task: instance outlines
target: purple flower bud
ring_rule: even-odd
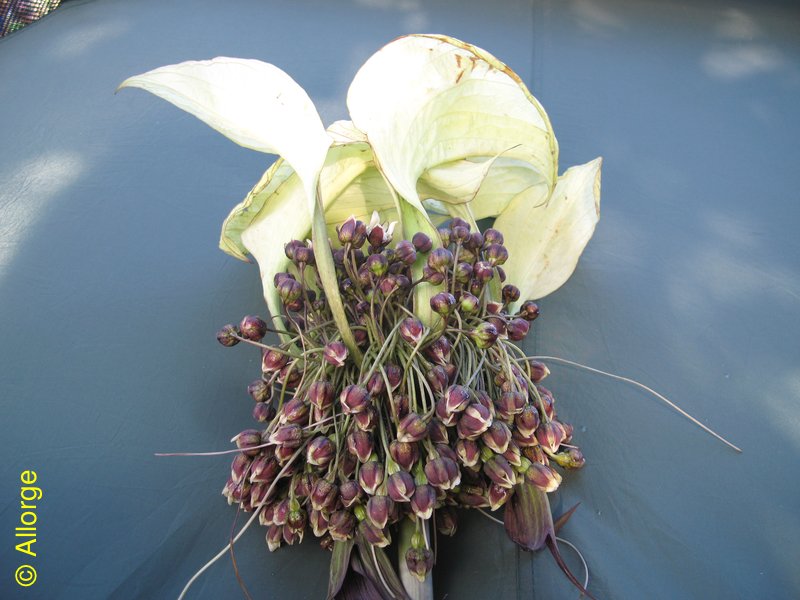
[[[427,461],[424,469],[430,485],[442,490],[449,490],[457,486],[461,480],[461,474],[456,462],[449,458],[441,457]]]
[[[432,243],[430,238],[425,234],[421,232],[417,232],[412,239],[412,243],[417,252],[426,253],[430,251],[432,247]]]
[[[281,415],[280,419],[281,423],[301,424],[308,421],[309,405],[302,399],[297,396],[284,404],[281,410]]]
[[[446,227],[442,227],[437,230],[437,232],[441,241],[444,246],[449,246],[451,239],[451,232],[450,228]]]
[[[585,465],[585,457],[579,448],[567,448],[559,452],[551,455],[552,459],[561,467],[571,469],[579,469]]]
[[[307,459],[308,463],[315,466],[324,466],[330,463],[334,456],[336,451],[335,446],[328,437],[320,436],[312,439],[306,449]]]
[[[288,516],[286,525],[294,532],[301,532],[305,527],[307,520],[306,512],[301,508],[299,509],[290,511]]]
[[[340,510],[332,513],[328,522],[328,532],[335,541],[345,541],[352,538],[356,525],[356,521],[353,513],[348,510]]]
[[[479,261],[474,264],[473,269],[473,277],[479,282],[485,284],[493,278],[494,274],[492,267],[488,262],[483,261]]]
[[[354,430],[347,436],[346,440],[348,448],[351,454],[357,457],[359,461],[363,463],[367,462],[373,451],[373,440],[372,435],[368,432],[360,430]]]
[[[498,335],[498,331],[492,323],[488,322],[482,322],[470,332],[469,336],[477,347],[481,349],[488,349],[496,342]]]
[[[409,410],[409,397],[404,394],[394,394],[391,399],[394,418],[400,420],[408,414]]]
[[[526,404],[514,420],[516,428],[524,437],[533,435],[540,423],[539,413],[533,405]]]
[[[274,457],[258,456],[253,462],[250,469],[250,481],[254,483],[260,482],[265,483],[271,483],[280,471],[280,466]]]
[[[508,426],[501,421],[493,421],[489,428],[482,434],[481,439],[486,447],[499,454],[505,453],[512,438],[512,433]]]
[[[273,552],[279,548],[282,542],[283,538],[283,527],[274,524],[270,526],[266,535],[266,539],[268,546],[270,552]]]
[[[337,230],[338,238],[342,245],[349,244],[354,248],[360,248],[366,240],[367,234],[366,226],[363,222],[356,220],[354,216],[350,216]]]
[[[484,253],[487,261],[492,267],[504,264],[508,258],[508,253],[505,247],[499,244],[491,244],[486,247]]]
[[[353,415],[357,428],[364,432],[372,432],[377,426],[379,418],[377,411],[374,406],[368,406],[366,410],[360,412]]]
[[[415,347],[424,336],[424,327],[420,320],[412,317],[408,317],[401,322],[399,329],[399,333],[403,340]]]
[[[541,490],[548,493],[556,490],[560,485],[562,478],[556,471],[549,467],[534,461],[525,473],[525,479]]]
[[[447,407],[446,399],[442,397],[436,402],[435,409],[436,418],[447,427],[451,427],[456,425],[459,416],[458,413],[448,412]]]
[[[296,497],[301,498],[306,498],[310,496],[315,485],[319,477],[310,472],[306,472],[301,475],[293,479],[291,483],[291,487]]]
[[[428,255],[427,262],[427,266],[434,271],[438,273],[445,274],[450,266],[453,264],[453,254],[446,248],[437,248]]]
[[[449,378],[446,371],[441,365],[437,365],[426,373],[426,379],[431,388],[434,393],[443,393],[447,386],[448,386]]]
[[[384,368],[385,373],[389,383],[390,388],[394,390],[399,386],[402,380],[403,374],[402,370],[397,365],[391,364],[386,364]]]
[[[346,480],[339,488],[339,493],[343,506],[348,508],[359,502],[363,496],[363,492],[357,481],[353,480]]]
[[[419,414],[411,412],[401,420],[397,428],[397,440],[401,442],[416,442],[426,438],[428,431],[428,424]]]
[[[506,323],[505,319],[501,316],[490,316],[485,320],[494,326],[497,332],[499,337],[506,337]]]
[[[431,485],[425,484],[417,486],[411,500],[411,506],[412,510],[416,516],[422,519],[429,519],[432,515],[436,502],[436,490]]]
[[[256,456],[260,451],[259,447],[252,449],[252,447],[262,445],[261,435],[259,431],[254,429],[249,429],[241,432],[234,437],[231,441],[236,443],[238,449],[242,449],[244,454],[251,456]]]
[[[300,300],[302,295],[302,286],[298,281],[288,278],[283,278],[279,283],[277,287],[278,294],[282,301],[287,304]]]
[[[262,371],[266,373],[275,372],[279,371],[288,364],[290,356],[274,349],[263,349],[262,354]]]
[[[564,431],[564,437],[562,441],[568,443],[572,441],[574,431],[574,427],[569,423],[561,422],[561,425]]]
[[[389,531],[382,528],[377,527],[367,520],[363,520],[358,525],[358,529],[359,533],[370,545],[379,548],[387,547],[391,542],[391,537]]]
[[[521,306],[519,312],[519,316],[528,321],[532,321],[536,319],[540,314],[540,310],[538,304],[530,300],[526,300]]]
[[[542,422],[536,432],[536,436],[539,442],[544,449],[550,452],[555,453],[565,436],[564,429],[558,421]]]
[[[501,232],[492,228],[488,228],[483,233],[484,241],[485,245],[500,244],[501,246],[504,242],[504,238]]]
[[[446,408],[448,413],[462,412],[468,407],[472,397],[470,390],[464,386],[458,385],[452,385],[445,391],[444,398],[446,402]]]
[[[502,487],[511,488],[516,484],[516,478],[513,469],[506,459],[500,455],[496,455],[484,462],[483,469],[484,473],[496,484]]]
[[[389,497],[396,502],[402,503],[409,502],[415,490],[415,484],[411,475],[407,472],[401,470],[389,476],[387,483],[387,489]]]
[[[443,336],[441,336],[429,344],[424,351],[425,356],[438,365],[444,365],[450,362],[451,345],[447,338]]]
[[[492,422],[491,412],[486,407],[479,403],[475,402],[468,406],[459,420],[457,427],[457,433],[460,438],[474,440],[487,430]]]
[[[523,319],[515,318],[506,324],[506,329],[509,339],[516,341],[520,341],[525,338],[529,330],[529,322]]]
[[[224,346],[229,347],[235,346],[240,340],[236,337],[239,333],[238,328],[232,324],[227,324],[218,331],[216,335],[218,342]]]
[[[445,275],[436,271],[425,265],[422,271],[422,278],[424,281],[433,285],[439,285],[443,283],[445,278]]]
[[[372,397],[376,397],[381,395],[386,389],[385,381],[381,372],[374,372],[370,377],[367,383],[367,389],[369,393]]]
[[[509,498],[513,495],[513,491],[511,489],[497,485],[496,483],[492,483],[489,487],[487,496],[489,501],[490,507],[492,511],[497,510],[504,505]]]
[[[351,384],[342,391],[340,398],[342,409],[345,414],[352,414],[364,411],[370,403],[370,399],[369,392],[362,386]]]
[[[306,245],[299,240],[292,240],[284,246],[285,255],[288,259],[294,261],[295,259],[297,249]]]
[[[536,388],[540,396],[542,402],[545,415],[550,419],[555,418],[555,413],[554,398],[552,392],[543,386],[537,384]]]
[[[284,447],[291,449],[297,448],[300,446],[302,439],[302,430],[299,425],[295,424],[281,426],[275,429],[269,437],[269,442]]]
[[[296,448],[295,444],[290,443],[283,445],[275,446],[275,457],[278,462],[283,465],[294,455]],[[286,426],[287,427],[297,427],[296,425]],[[293,473],[294,471],[294,467],[289,470]],[[290,473],[285,474],[288,476]],[[297,444],[299,445],[299,441]]]
[[[324,478],[320,478],[316,482],[309,497],[312,507],[317,510],[331,510],[335,505],[338,498],[339,490],[335,484]]]
[[[267,323],[257,316],[249,315],[243,318],[239,326],[240,331],[242,336],[253,341],[259,341],[266,335],[267,329]]]
[[[363,347],[368,341],[368,332],[364,329],[360,328],[355,330],[354,328],[353,333],[356,343],[359,347]]]
[[[499,399],[495,402],[495,406],[497,413],[502,419],[507,420],[513,419],[514,415],[521,413],[526,404],[526,396],[517,391],[509,391],[502,393]]]
[[[251,487],[249,482],[244,481],[236,483],[229,479],[221,494],[226,497],[229,504],[235,503],[246,502],[248,499]]]
[[[322,537],[328,530],[328,519],[324,511],[312,510],[309,516],[309,521],[313,532],[316,537]]]
[[[384,479],[384,469],[383,465],[374,460],[364,463],[361,467],[358,474],[358,481],[364,491],[370,495],[374,495]]]
[[[252,461],[246,454],[237,454],[231,465],[231,480],[235,483],[240,483],[248,474]]]
[[[509,304],[519,299],[520,295],[520,290],[516,286],[509,284],[502,287],[502,296],[505,304]]]
[[[396,259],[407,265],[412,265],[416,260],[416,251],[414,245],[407,241],[403,240],[398,243],[395,249],[396,253]]]
[[[323,350],[323,357],[326,362],[331,365],[338,368],[343,367],[348,356],[348,350],[345,344],[339,341],[335,341],[326,344]]]
[[[456,442],[455,450],[459,460],[465,467],[472,467],[478,464],[480,457],[480,450],[476,441],[472,440],[460,439]]]
[[[463,243],[464,241],[469,239],[470,234],[470,230],[468,225],[466,226],[458,224],[453,226],[451,223],[451,241],[458,243]]]
[[[438,444],[440,443],[445,444],[449,443],[447,427],[440,419],[432,419],[429,424],[428,435],[431,441]]]
[[[389,452],[395,462],[404,470],[410,471],[419,458],[419,449],[417,443],[401,442],[394,439],[389,446]]]
[[[481,249],[484,243],[484,237],[479,231],[475,231],[470,234],[469,240],[465,241],[464,244],[465,247],[476,252]]]
[[[534,383],[539,383],[550,374],[548,367],[543,363],[532,359],[527,362],[527,370],[531,380]]]
[[[435,511],[434,521],[435,520],[438,532],[447,536],[452,536],[456,533],[458,520],[456,511],[453,507],[447,506],[443,506]]]
[[[247,388],[248,394],[252,397],[254,401],[259,403],[269,401],[272,395],[272,386],[261,378],[259,378],[250,383]]]
[[[251,485],[249,499],[249,509],[253,510],[257,509],[269,501],[270,497],[275,494],[267,494],[270,488],[269,484],[263,483],[259,483]]]
[[[307,393],[308,402],[319,409],[325,409],[331,406],[334,398],[334,389],[332,385],[329,381],[314,381],[309,387]]]
[[[503,455],[504,458],[514,467],[518,467],[522,465],[522,455],[520,447],[517,442],[513,438],[512,434],[512,439]]]
[[[394,502],[389,496],[383,495],[376,495],[369,498],[366,507],[366,513],[367,517],[372,524],[379,529],[383,529],[386,525],[390,514],[394,507]]]
[[[286,524],[290,510],[290,502],[288,498],[285,498],[278,502],[275,506],[273,514],[273,523],[276,525],[282,526]]]
[[[405,558],[408,569],[419,581],[424,581],[428,573],[432,570],[434,563],[433,553],[428,549],[424,547],[419,548],[411,547],[406,552]]]
[[[274,275],[273,280],[274,287],[277,288],[282,280],[286,279],[290,279],[294,280],[296,278],[292,274],[285,272],[279,272]]]
[[[438,314],[445,317],[451,314],[455,308],[456,301],[454,296],[452,294],[445,292],[440,292],[432,297],[430,300],[430,307]]]

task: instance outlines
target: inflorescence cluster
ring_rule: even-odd
[[[391,543],[390,526],[404,519],[416,520],[416,531],[405,557],[410,571],[422,579],[434,564],[424,522],[433,518],[438,531],[451,536],[457,528],[456,507],[498,509],[511,498],[516,484],[524,480],[549,493],[557,488],[562,478],[554,467],[579,468],[585,461],[579,449],[571,444],[573,427],[557,420],[553,395],[539,383],[548,373],[546,365],[528,358],[515,343],[524,340],[540,310],[533,301],[522,302],[518,311],[509,312],[510,305],[519,301],[520,290],[506,282],[502,266],[508,257],[501,233],[491,228],[480,234],[458,217],[439,231],[440,245],[421,233],[390,246],[393,227],[373,221],[368,225],[351,217],[337,229],[340,246],[333,254],[340,291],[351,330],[364,359],[357,361],[343,342],[318,281],[312,244],[294,240],[285,247],[293,272],[277,273],[274,281],[285,310],[273,327],[258,317],[246,316],[238,326],[228,325],[218,333],[218,340],[228,347],[244,341],[262,348],[262,375],[247,387],[256,404],[252,416],[266,428],[245,430],[233,438],[239,450],[222,494],[246,511],[259,510],[270,550],[302,541],[308,526],[324,548],[356,536],[380,548]],[[413,287],[425,282],[443,289],[429,300],[432,309],[440,318],[428,328],[412,312]],[[270,347],[261,342],[267,333],[278,333],[281,343]],[[420,257],[426,261],[417,280],[411,269]]]

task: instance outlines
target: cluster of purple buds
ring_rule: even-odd
[[[358,351],[346,345],[334,322],[324,293],[316,286],[315,257],[309,242],[291,241],[285,248],[292,267],[273,279],[284,309],[270,326],[259,317],[247,316],[237,325],[226,325],[216,336],[223,346],[244,342],[261,350],[261,375],[246,388],[255,405],[253,416],[263,429],[247,429],[233,439],[239,450],[222,494],[246,511],[258,510],[270,550],[299,543],[309,529],[325,547],[357,537],[379,548],[392,542],[392,526],[407,518],[423,522],[433,520],[440,533],[453,536],[457,528],[457,508],[498,509],[508,502],[519,485],[532,485],[545,492],[553,492],[561,482],[560,468],[580,468],[585,458],[572,442],[573,427],[557,419],[553,394],[540,384],[549,373],[545,364],[525,357],[516,344],[524,340],[540,310],[534,301],[520,302],[520,290],[506,281],[502,266],[509,257],[501,233],[491,228],[481,233],[457,217],[433,239],[419,232],[410,241],[394,239],[394,224],[382,223],[376,214],[368,225],[352,217],[337,227],[338,245],[332,251],[341,296]],[[405,556],[410,571],[423,578],[434,564],[431,549],[419,535]],[[414,315],[413,292],[416,285],[431,286],[430,305],[439,320],[427,326]],[[264,337],[271,332],[276,335],[271,346]]]

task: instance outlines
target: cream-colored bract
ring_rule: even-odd
[[[543,297],[563,284],[573,271],[599,217],[600,159],[571,169],[558,178],[558,145],[546,112],[513,71],[484,50],[442,35],[412,35],[399,38],[376,52],[357,73],[346,96],[352,121],[338,121],[325,130],[310,98],[291,77],[273,65],[254,60],[219,58],[163,67],[126,80],[121,87],[141,87],[196,116],[240,145],[281,156],[225,221],[219,245],[227,253],[244,260],[249,252],[259,263],[267,302],[273,315],[280,314],[280,302],[274,290],[273,276],[289,267],[282,246],[290,240],[310,237],[316,209],[323,211],[329,235],[335,239],[334,228],[352,214],[366,222],[375,210],[383,221],[400,221],[395,239],[408,238],[420,230],[435,236],[435,225],[448,215],[474,221],[497,216],[497,226],[504,234],[511,259],[504,266],[509,280],[521,289],[523,299]],[[416,286],[415,311],[429,323],[435,318],[426,301],[438,288],[425,284]]]

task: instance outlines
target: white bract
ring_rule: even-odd
[[[224,223],[219,247],[241,260],[251,253],[260,267],[266,301],[273,315],[282,314],[272,277],[289,266],[282,247],[291,239],[314,237],[319,270],[327,269],[319,260],[323,215],[328,234],[335,240],[334,227],[352,215],[366,223],[375,211],[382,222],[400,221],[395,239],[408,239],[419,230],[437,240],[435,225],[455,215],[470,221],[496,216],[496,226],[504,235],[511,259],[504,266],[509,280],[520,288],[522,299],[543,297],[561,286],[570,276],[599,219],[601,158],[572,168],[558,178],[558,145],[546,112],[514,72],[484,50],[444,35],[408,35],[392,42],[370,57],[357,73],[348,91],[347,102],[352,121],[338,121],[325,130],[310,98],[298,84],[276,66],[254,60],[224,58],[166,66],[126,80],[120,87],[141,87],[196,116],[240,145],[280,156],[242,202],[234,208]],[[435,319],[427,300],[439,290],[428,283],[415,286],[415,311],[430,324]],[[329,297],[337,295],[322,278]]]

